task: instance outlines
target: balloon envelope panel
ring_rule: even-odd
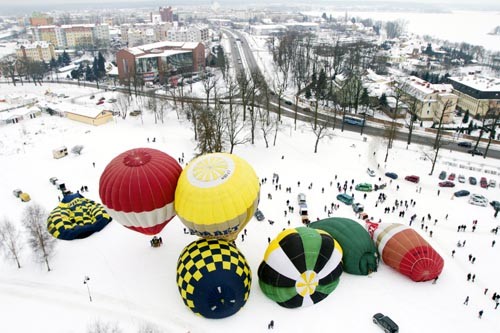
[[[288,229],[282,232],[269,244],[264,257],[264,261],[260,264],[258,272],[260,286],[265,295],[283,307],[292,308],[311,305],[323,300],[335,289],[339,282],[339,278],[342,272],[341,260],[342,256],[342,250],[339,244],[329,235],[324,231],[301,227],[294,229]]]
[[[180,176],[175,195],[175,210],[181,220],[191,232],[201,237],[234,240],[238,234],[245,226],[252,217],[258,205],[260,187],[259,180],[254,170],[246,161],[232,154],[216,153],[201,156],[191,161]]]
[[[432,280],[440,275],[444,266],[444,260],[432,247],[426,240],[410,227],[400,224],[388,224],[380,223],[373,232],[373,238],[384,263],[417,282]]]
[[[251,284],[251,270],[243,254],[233,245],[225,240],[213,239],[200,239],[187,245],[179,257],[177,268],[177,282],[179,291],[184,302],[193,312],[207,318],[224,318],[232,315],[245,305],[249,295]]]
[[[114,158],[106,167],[101,176],[99,184],[99,194],[110,215],[117,221],[128,228],[145,234],[152,235],[159,233],[168,222],[175,216],[174,205],[175,188],[182,169],[175,159],[165,153],[155,149],[147,148],[137,148],[126,151]]]
[[[112,219],[101,204],[86,198],[79,194],[70,194],[65,196],[54,210],[49,214],[47,221],[47,231],[56,238],[66,240],[80,239],[85,238],[96,232],[102,230]]]

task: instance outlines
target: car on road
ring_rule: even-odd
[[[415,183],[419,183],[419,176],[414,175],[410,175],[405,177],[405,180]]]
[[[467,151],[470,155],[471,153],[474,157],[474,155],[483,156],[483,152],[481,150],[477,149],[470,149]]]
[[[373,317],[373,322],[381,328],[387,333],[397,333],[399,332],[399,328],[397,324],[389,317],[384,315],[381,313],[376,313]]]
[[[451,173],[448,177],[449,182],[450,181],[454,181],[456,176],[455,173]]]
[[[441,171],[438,177],[440,178],[438,179],[444,180],[446,179],[446,175],[447,175],[446,171]]]
[[[469,203],[475,205],[481,206],[483,207],[487,206],[488,202],[488,201],[484,196],[477,194],[472,194],[469,199]]]
[[[439,182],[439,187],[453,187],[456,185],[451,181],[442,181],[444,182]]]
[[[456,197],[462,197],[467,196],[471,193],[469,191],[465,190],[461,190],[454,193],[455,198]]]
[[[341,193],[336,196],[336,199],[342,202],[347,205],[352,205],[353,201],[353,197],[345,193]]]
[[[259,221],[263,221],[265,218],[264,213],[263,215],[262,211],[257,208],[254,214],[255,218]]]
[[[472,146],[471,142],[463,141],[462,142],[458,142],[458,144],[457,145],[461,147],[469,148],[473,147]]]
[[[371,177],[375,177],[375,171],[373,169],[367,168],[367,174]]]
[[[398,178],[398,175],[396,173],[392,172],[387,172],[386,174],[385,172],[385,176],[390,177],[388,178],[394,179],[394,180]]]
[[[460,174],[458,177],[458,181],[461,183],[465,183],[466,180],[464,175]]]
[[[480,182],[480,186],[483,188],[488,188],[488,183],[486,178],[485,177],[481,177]]]
[[[293,103],[292,102],[288,100],[284,100],[284,103],[288,105],[292,105]]]
[[[360,183],[355,186],[355,190],[359,191],[370,192],[373,190],[372,185],[373,184],[367,183]]]
[[[104,100],[99,100],[96,104],[96,105],[100,105],[104,104]]]
[[[475,177],[470,176],[469,179],[469,184],[474,185],[478,184],[477,183],[477,181]]]
[[[364,208],[364,205],[360,203],[353,203],[352,206],[354,212],[357,213],[363,212]]]

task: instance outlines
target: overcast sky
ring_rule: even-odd
[[[41,0],[0,0],[0,5],[39,5],[44,4],[48,5],[53,4],[90,3],[121,3],[126,4],[128,0]],[[497,4],[499,0],[410,0],[408,2],[419,3],[452,3],[491,4]],[[400,0],[362,0],[361,2],[377,1],[378,2],[406,2],[408,1]],[[277,3],[281,2],[285,3],[289,3],[289,1],[283,0],[266,0],[267,3]],[[191,0],[190,3],[196,2],[201,3],[210,3],[212,0]],[[164,1],[165,6],[171,3],[182,3],[182,1]],[[320,0],[317,2],[325,2],[334,5],[335,1]],[[140,2],[154,2],[151,0],[134,0],[135,3]],[[234,0],[234,4],[241,5],[241,0]],[[226,4],[232,1],[222,0],[218,2]],[[263,2],[258,0],[254,1],[250,0],[249,2]],[[298,2],[301,0],[294,0],[291,2]],[[311,3],[305,0],[304,0],[304,3]],[[350,1],[355,3],[360,1]],[[345,0],[341,2],[349,2]]]

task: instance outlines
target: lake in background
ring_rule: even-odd
[[[465,42],[471,44],[483,46],[487,50],[500,51],[500,35],[488,35],[496,26],[500,26],[500,12],[474,11],[453,11],[449,13],[428,13],[406,12],[386,12],[376,11],[372,12],[356,11],[348,12],[348,17],[372,18],[373,20],[390,21],[401,19],[407,22],[407,31],[421,36],[425,35],[429,35],[439,39],[455,42]],[[345,16],[345,11],[329,11],[325,9],[324,12],[336,18]],[[309,11],[304,14],[321,16],[324,11]]]

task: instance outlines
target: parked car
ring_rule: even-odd
[[[386,174],[385,172],[385,176],[390,177],[388,178],[394,179],[394,180],[398,178],[398,175],[395,173],[391,172],[387,172]]]
[[[405,180],[415,183],[419,183],[419,176],[411,175],[405,177]]]
[[[111,98],[107,101],[110,103],[114,103],[117,102],[117,99],[115,98]]]
[[[263,221],[265,218],[264,213],[263,215],[262,211],[257,208],[254,214],[255,218],[259,221]]]
[[[353,197],[345,193],[341,193],[336,196],[336,199],[342,202],[347,205],[352,205],[353,201]]]
[[[469,191],[465,190],[461,190],[454,193],[455,198],[456,197],[462,197],[467,196],[471,193]]]
[[[28,193],[26,193],[19,189],[15,189],[14,191],[13,189],[13,195],[17,197],[18,198],[20,198],[22,202],[27,202],[31,200],[31,199]]]
[[[446,171],[441,171],[438,177],[440,178],[438,179],[445,180],[446,178]]]
[[[131,112],[130,111],[130,116],[137,116],[141,114],[142,113],[141,110],[135,110]]]
[[[495,200],[493,201],[491,201],[490,204],[495,210],[500,210],[500,202]]]
[[[367,168],[367,172],[370,177],[374,177],[375,175],[375,171],[369,168]]]
[[[475,205],[481,206],[483,207],[487,206],[488,202],[488,201],[484,196],[476,194],[472,194],[469,199],[469,203]]]
[[[372,191],[372,184],[368,183],[360,183],[355,186],[355,190],[359,191],[370,192]]]
[[[397,324],[389,317],[384,315],[381,313],[376,313],[373,317],[373,322],[381,328],[387,333],[397,333],[399,332],[399,328]]]
[[[458,176],[458,181],[461,183],[465,183],[466,179],[465,181],[465,176],[461,174],[461,175]]]
[[[364,208],[364,205],[360,203],[353,203],[352,206],[354,212],[357,213],[363,212]]]
[[[458,142],[458,144],[457,145],[461,147],[469,148],[473,147],[472,146],[471,142],[463,141],[462,142]]]
[[[474,155],[483,156],[483,152],[481,150],[477,149],[470,149],[467,151],[470,155],[471,153],[474,157]]]
[[[488,183],[486,178],[485,177],[481,177],[480,181],[480,185],[482,188],[486,188],[488,187]]]
[[[442,181],[444,182],[439,182],[439,187],[453,187],[456,185],[451,181]]]
[[[469,183],[472,185],[476,185],[477,183],[477,181],[475,177],[470,176],[469,179]]]
[[[104,103],[104,100],[99,100],[96,104],[96,105],[100,105]]]
[[[451,173],[448,177],[449,182],[450,181],[454,181],[456,176],[455,173]]]
[[[494,179],[490,179],[488,183],[488,187],[490,187],[495,188],[496,186],[496,181]]]
[[[90,99],[94,99],[95,97],[95,95],[91,95],[90,98]]]

